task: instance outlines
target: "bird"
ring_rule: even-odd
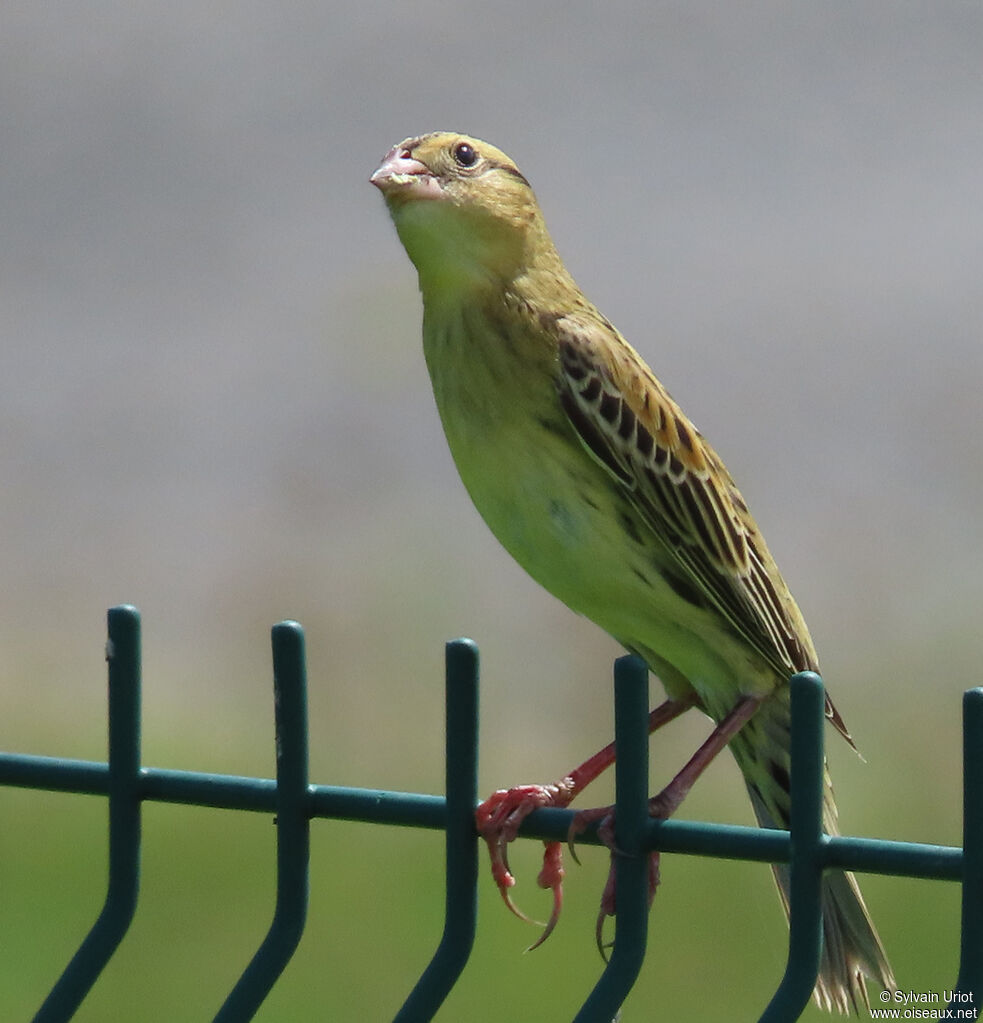
[[[694,707],[715,723],[706,742],[649,806],[651,816],[668,818],[718,751],[729,746],[742,772],[756,819],[763,828],[789,828],[790,676],[819,667],[807,625],[741,494],[719,456],[632,346],[581,291],[558,254],[529,181],[505,152],[468,134],[438,131],[407,138],[390,149],[370,180],[382,193],[400,241],[417,272],[423,307],[423,351],[439,416],[456,468],[475,507],[503,547],[541,586],[644,660],[668,696],[650,715],[651,732]],[[823,879],[823,956],[813,997],[822,1008],[847,1013],[869,1005],[865,978],[893,991],[897,984],[853,874],[829,869]],[[507,848],[525,817],[540,806],[565,806],[614,759],[613,744],[553,784],[500,789],[476,810],[477,829],[489,846],[495,882],[512,910]],[[544,938],[555,924],[562,902],[563,870],[559,843],[547,843],[539,884],[554,891],[554,908]],[[828,773],[824,770],[824,831],[837,834],[837,813]],[[826,718],[855,750],[849,730],[827,696]],[[772,867],[784,908],[788,913],[789,868]],[[612,879],[608,880],[598,925],[614,910]],[[610,809],[581,814],[580,822],[610,818]],[[658,859],[653,853],[651,891],[657,883]]]

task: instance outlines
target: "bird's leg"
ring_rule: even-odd
[[[668,819],[679,807],[697,780],[717,755],[751,718],[760,705],[762,699],[748,696],[741,699],[718,725],[685,765],[661,792],[648,801],[650,817],[662,820]],[[584,811],[578,814],[571,825],[571,837],[581,832],[587,825],[599,820],[598,834],[611,851],[612,865],[602,898],[597,923],[597,937],[599,950],[604,954],[601,933],[604,919],[616,913],[614,858],[619,852],[614,843],[614,807]],[[657,850],[650,853],[650,870],[649,903],[653,900],[659,880],[659,865],[660,855]]]
[[[565,807],[615,760],[615,746],[611,743],[552,785],[524,785],[497,791],[476,809],[476,825],[478,833],[488,846],[494,880],[508,908],[521,919],[530,920],[513,903],[508,890],[516,884],[507,860],[507,847],[515,838],[523,821],[532,811],[545,807]],[[552,912],[543,933],[531,948],[535,948],[547,938],[555,926],[562,908],[562,881],[564,874],[560,842],[545,842],[543,866],[537,879],[539,886],[553,892]],[[696,694],[688,698],[666,701],[650,712],[648,725],[650,734],[677,717],[696,703]]]

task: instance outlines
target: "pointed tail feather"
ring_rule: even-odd
[[[888,990],[896,990],[896,981],[853,874],[831,869],[824,874],[822,900],[824,943],[819,977],[813,996],[822,1009],[859,1013],[861,1008],[870,1008],[864,978],[868,978]],[[765,701],[755,715],[731,742],[731,748],[745,777],[756,818],[762,828],[788,829],[790,803],[789,784],[790,717],[787,689],[782,689]],[[823,823],[826,834],[837,835],[837,814],[828,773],[824,772],[824,802]],[[789,908],[789,869],[787,864],[775,864],[773,870],[786,916]]]

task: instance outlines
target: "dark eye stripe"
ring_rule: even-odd
[[[531,188],[527,179],[513,166],[506,164],[493,164],[493,166],[504,171]]]

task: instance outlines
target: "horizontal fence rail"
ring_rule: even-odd
[[[446,796],[309,784],[306,673],[303,630],[297,622],[282,622],[272,629],[276,738],[276,779],[268,779],[143,767],[141,763],[141,668],[139,611],[125,604],[108,611],[109,751],[106,763],[0,752],[0,785],[107,797],[109,821],[109,883],[102,911],[34,1018],[34,1023],[61,1023],[72,1018],[127,932],[138,903],[142,804],[148,801],[272,813],[276,821],[277,871],[274,916],[268,932],[215,1018],[215,1023],[243,1023],[252,1019],[295,951],[305,927],[309,889],[310,820],[327,818],[444,830],[446,854],[445,929],[431,961],[396,1016],[397,1023],[431,1021],[469,960],[476,930],[478,862],[474,812],[477,801],[479,657],[470,640],[451,641],[446,647]],[[613,951],[574,1023],[611,1023],[632,987],[645,957],[648,910],[648,850],[791,865],[791,904],[787,969],[761,1018],[762,1023],[796,1021],[811,997],[821,957],[820,881],[826,868],[962,882],[961,955],[952,1007],[979,1006],[983,987],[983,687],[964,693],[964,848],[825,835],[821,832],[824,690],[820,677],[808,671],[792,677],[791,832],[677,820],[656,821],[648,817],[648,671],[641,660],[627,655],[615,663],[616,823],[618,910]],[[541,808],[523,821],[521,837],[565,841],[575,811]],[[600,844],[596,824],[577,838],[581,844]]]

